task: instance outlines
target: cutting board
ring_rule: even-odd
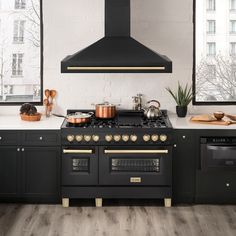
[[[236,124],[236,116],[232,115],[226,115],[222,120],[218,120],[212,115],[211,115],[205,114],[207,115],[202,115],[192,116],[190,119],[191,122],[202,124],[215,125],[223,125],[227,126],[232,124]]]

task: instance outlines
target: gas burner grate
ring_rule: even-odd
[[[64,127],[71,128],[124,128],[167,128],[169,127],[168,118],[167,114],[163,111],[161,116],[155,119],[148,119],[143,116],[143,113],[134,113],[133,111],[129,111],[127,112],[123,111],[117,115],[114,119],[99,119],[94,116],[91,118],[91,122],[90,123],[80,124],[72,124],[66,123]]]

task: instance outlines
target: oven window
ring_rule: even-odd
[[[114,172],[128,172],[126,171],[133,172],[160,172],[160,159],[158,158],[145,159],[141,158],[111,158],[111,171]]]
[[[89,170],[89,159],[76,158],[72,158],[72,172],[88,172]]]

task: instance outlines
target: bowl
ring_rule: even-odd
[[[214,112],[214,116],[217,120],[221,120],[225,115],[224,112],[220,111],[216,111],[218,112]]]
[[[33,115],[20,114],[22,120],[27,121],[40,121],[42,114],[41,113],[37,113]]]

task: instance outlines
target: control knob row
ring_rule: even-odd
[[[118,134],[113,136],[111,135],[107,135],[106,134],[105,139],[107,142],[111,142],[113,140],[116,142],[118,142],[122,140],[122,141],[127,142],[130,140],[133,142],[136,142],[138,138],[136,135],[118,135]]]
[[[152,135],[146,134],[143,136],[143,140],[146,142],[150,141],[150,140],[154,142],[156,142],[160,139],[161,142],[165,142],[167,139],[167,135],[163,134],[160,135],[160,137],[156,134]]]
[[[77,136],[72,135],[68,135],[67,138],[67,139],[69,142],[73,142],[75,139],[77,142],[81,142],[83,139],[87,142],[90,142],[92,139],[94,142],[98,142],[99,140],[99,136],[97,135],[91,135],[93,136],[89,135],[83,135],[85,136],[81,135],[75,135]]]

